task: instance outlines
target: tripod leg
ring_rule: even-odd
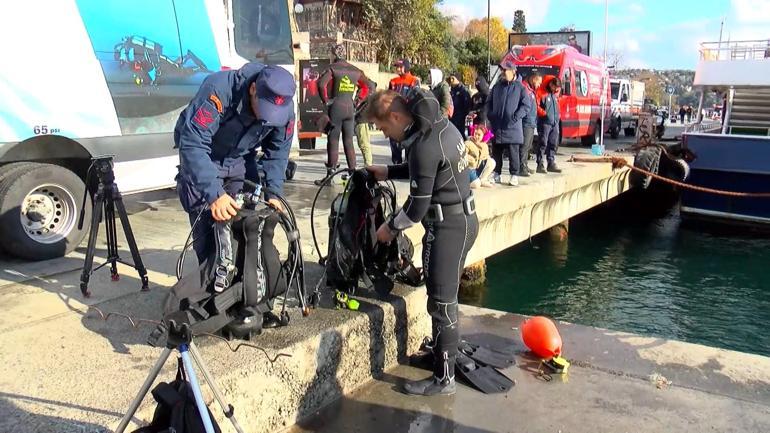
[[[191,357],[188,351],[188,344],[181,344],[178,349],[182,358],[187,375],[192,388],[198,410],[202,420],[206,433],[215,433],[208,409],[204,401],[198,380],[193,366]]]
[[[81,276],[80,290],[84,297],[88,298],[91,295],[88,289],[88,285],[92,271],[95,249],[95,245],[98,235],[100,221],[102,217],[104,200],[104,192],[100,185],[95,196],[93,208],[94,210],[92,217],[89,233],[89,237],[83,269]]]
[[[116,187],[115,188],[115,196],[114,203],[117,208],[118,214],[127,240],[134,264],[134,266],[138,271],[142,284],[142,291],[149,291],[147,272],[140,255],[133,232],[131,228],[127,213],[121,196]]]
[[[224,397],[213,378],[207,367],[195,344],[190,342],[189,351],[193,359],[200,369],[204,379],[209,386],[224,414],[231,422],[238,433],[243,433],[242,429],[238,423],[234,415],[234,409],[231,405],[226,403]]]
[[[133,417],[141,403],[149,391],[149,390],[163,366],[168,359],[172,351],[170,348],[165,348],[149,373],[139,392],[133,401],[132,401],[126,414],[122,419],[114,433],[123,433]]]
[[[119,275],[117,267],[117,261],[119,260],[117,234],[116,228],[115,211],[114,203],[112,198],[111,191],[107,191],[105,205],[105,219],[107,236],[108,254],[108,262],[110,263],[111,281],[119,281]]]

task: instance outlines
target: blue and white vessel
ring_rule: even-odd
[[[700,59],[695,75],[694,86],[702,91],[699,111],[702,115],[704,95],[716,91],[725,96],[722,112],[722,122],[709,127],[699,121],[697,132],[686,132],[683,136],[683,147],[692,153],[691,170],[687,183],[719,190],[752,193],[770,193],[770,42],[766,39],[759,41],[736,41],[720,43],[702,43],[700,53]],[[759,224],[770,228],[770,198],[740,197],[685,190],[681,199],[681,214],[686,217],[698,217],[721,220],[728,222]]]

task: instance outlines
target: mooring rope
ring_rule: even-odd
[[[611,163],[613,169],[617,169],[625,167],[666,183],[674,185],[681,188],[701,192],[731,197],[754,198],[770,198],[770,193],[762,192],[752,193],[754,192],[740,192],[720,190],[696,185],[689,184],[665,177],[634,166],[628,162],[624,157],[613,157],[609,156],[601,157],[590,157],[572,156],[569,162],[602,163]]]

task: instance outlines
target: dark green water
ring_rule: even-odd
[[[464,295],[462,301],[495,309],[530,315],[543,315],[575,323],[685,341],[770,356],[770,236],[741,232],[726,233],[707,226],[682,221],[675,211],[658,218],[639,216],[639,210],[630,196],[571,219],[568,242],[552,242],[548,236],[540,236],[531,243],[525,242],[488,260],[488,286],[484,292]]]

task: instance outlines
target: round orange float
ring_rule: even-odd
[[[542,316],[535,316],[524,321],[520,326],[521,334],[524,343],[533,353],[542,358],[552,358],[561,354],[562,344],[562,340],[554,322],[547,318]]]

